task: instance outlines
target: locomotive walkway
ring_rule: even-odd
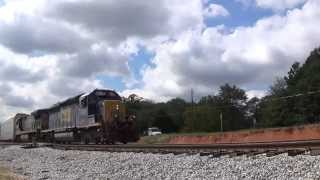
[[[209,156],[218,157],[224,155],[228,155],[231,157],[240,155],[244,155],[251,156],[266,153],[267,156],[272,156],[284,153],[288,153],[288,156],[293,156],[301,154],[320,155],[320,140],[318,139],[316,140],[311,140],[279,142],[270,142],[248,143],[244,143],[238,144],[234,143],[226,144],[203,144],[199,145],[177,144],[154,144],[150,145],[142,144],[112,145],[95,145],[91,144],[87,145],[79,144],[50,144],[51,148],[66,150],[98,151],[117,152],[125,152],[148,153],[157,153],[166,154],[170,153],[177,154],[199,154],[202,156]]]

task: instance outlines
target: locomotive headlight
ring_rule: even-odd
[[[120,109],[118,103],[116,106],[116,110],[119,110]]]

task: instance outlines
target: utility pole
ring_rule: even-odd
[[[223,132],[223,114],[221,110],[220,115],[220,131]]]
[[[191,112],[192,110],[191,114],[192,118],[191,116],[192,122],[192,133],[194,130],[194,92],[192,88],[191,89]]]

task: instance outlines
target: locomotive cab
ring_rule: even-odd
[[[97,123],[102,124],[110,122],[112,122],[112,118],[111,113],[117,111],[117,107],[122,107],[123,111],[116,113],[120,116],[118,117],[123,117],[124,109],[122,106],[121,98],[116,92],[108,90],[95,90],[91,93],[82,95],[79,99],[80,112],[80,116],[81,116],[86,119],[86,118],[90,119],[92,123]]]

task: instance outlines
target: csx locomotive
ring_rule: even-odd
[[[27,114],[17,114],[16,116],[1,124],[0,131],[0,140],[15,141],[27,141],[36,140],[40,141],[68,143],[75,142],[81,142],[86,144],[91,143],[100,143],[113,144],[117,142],[127,143],[138,140],[138,135],[135,129],[135,117],[132,115],[126,115],[126,110],[121,98],[115,91],[109,90],[97,89],[89,93],[81,94],[58,103],[49,108],[36,110],[29,115]]]

